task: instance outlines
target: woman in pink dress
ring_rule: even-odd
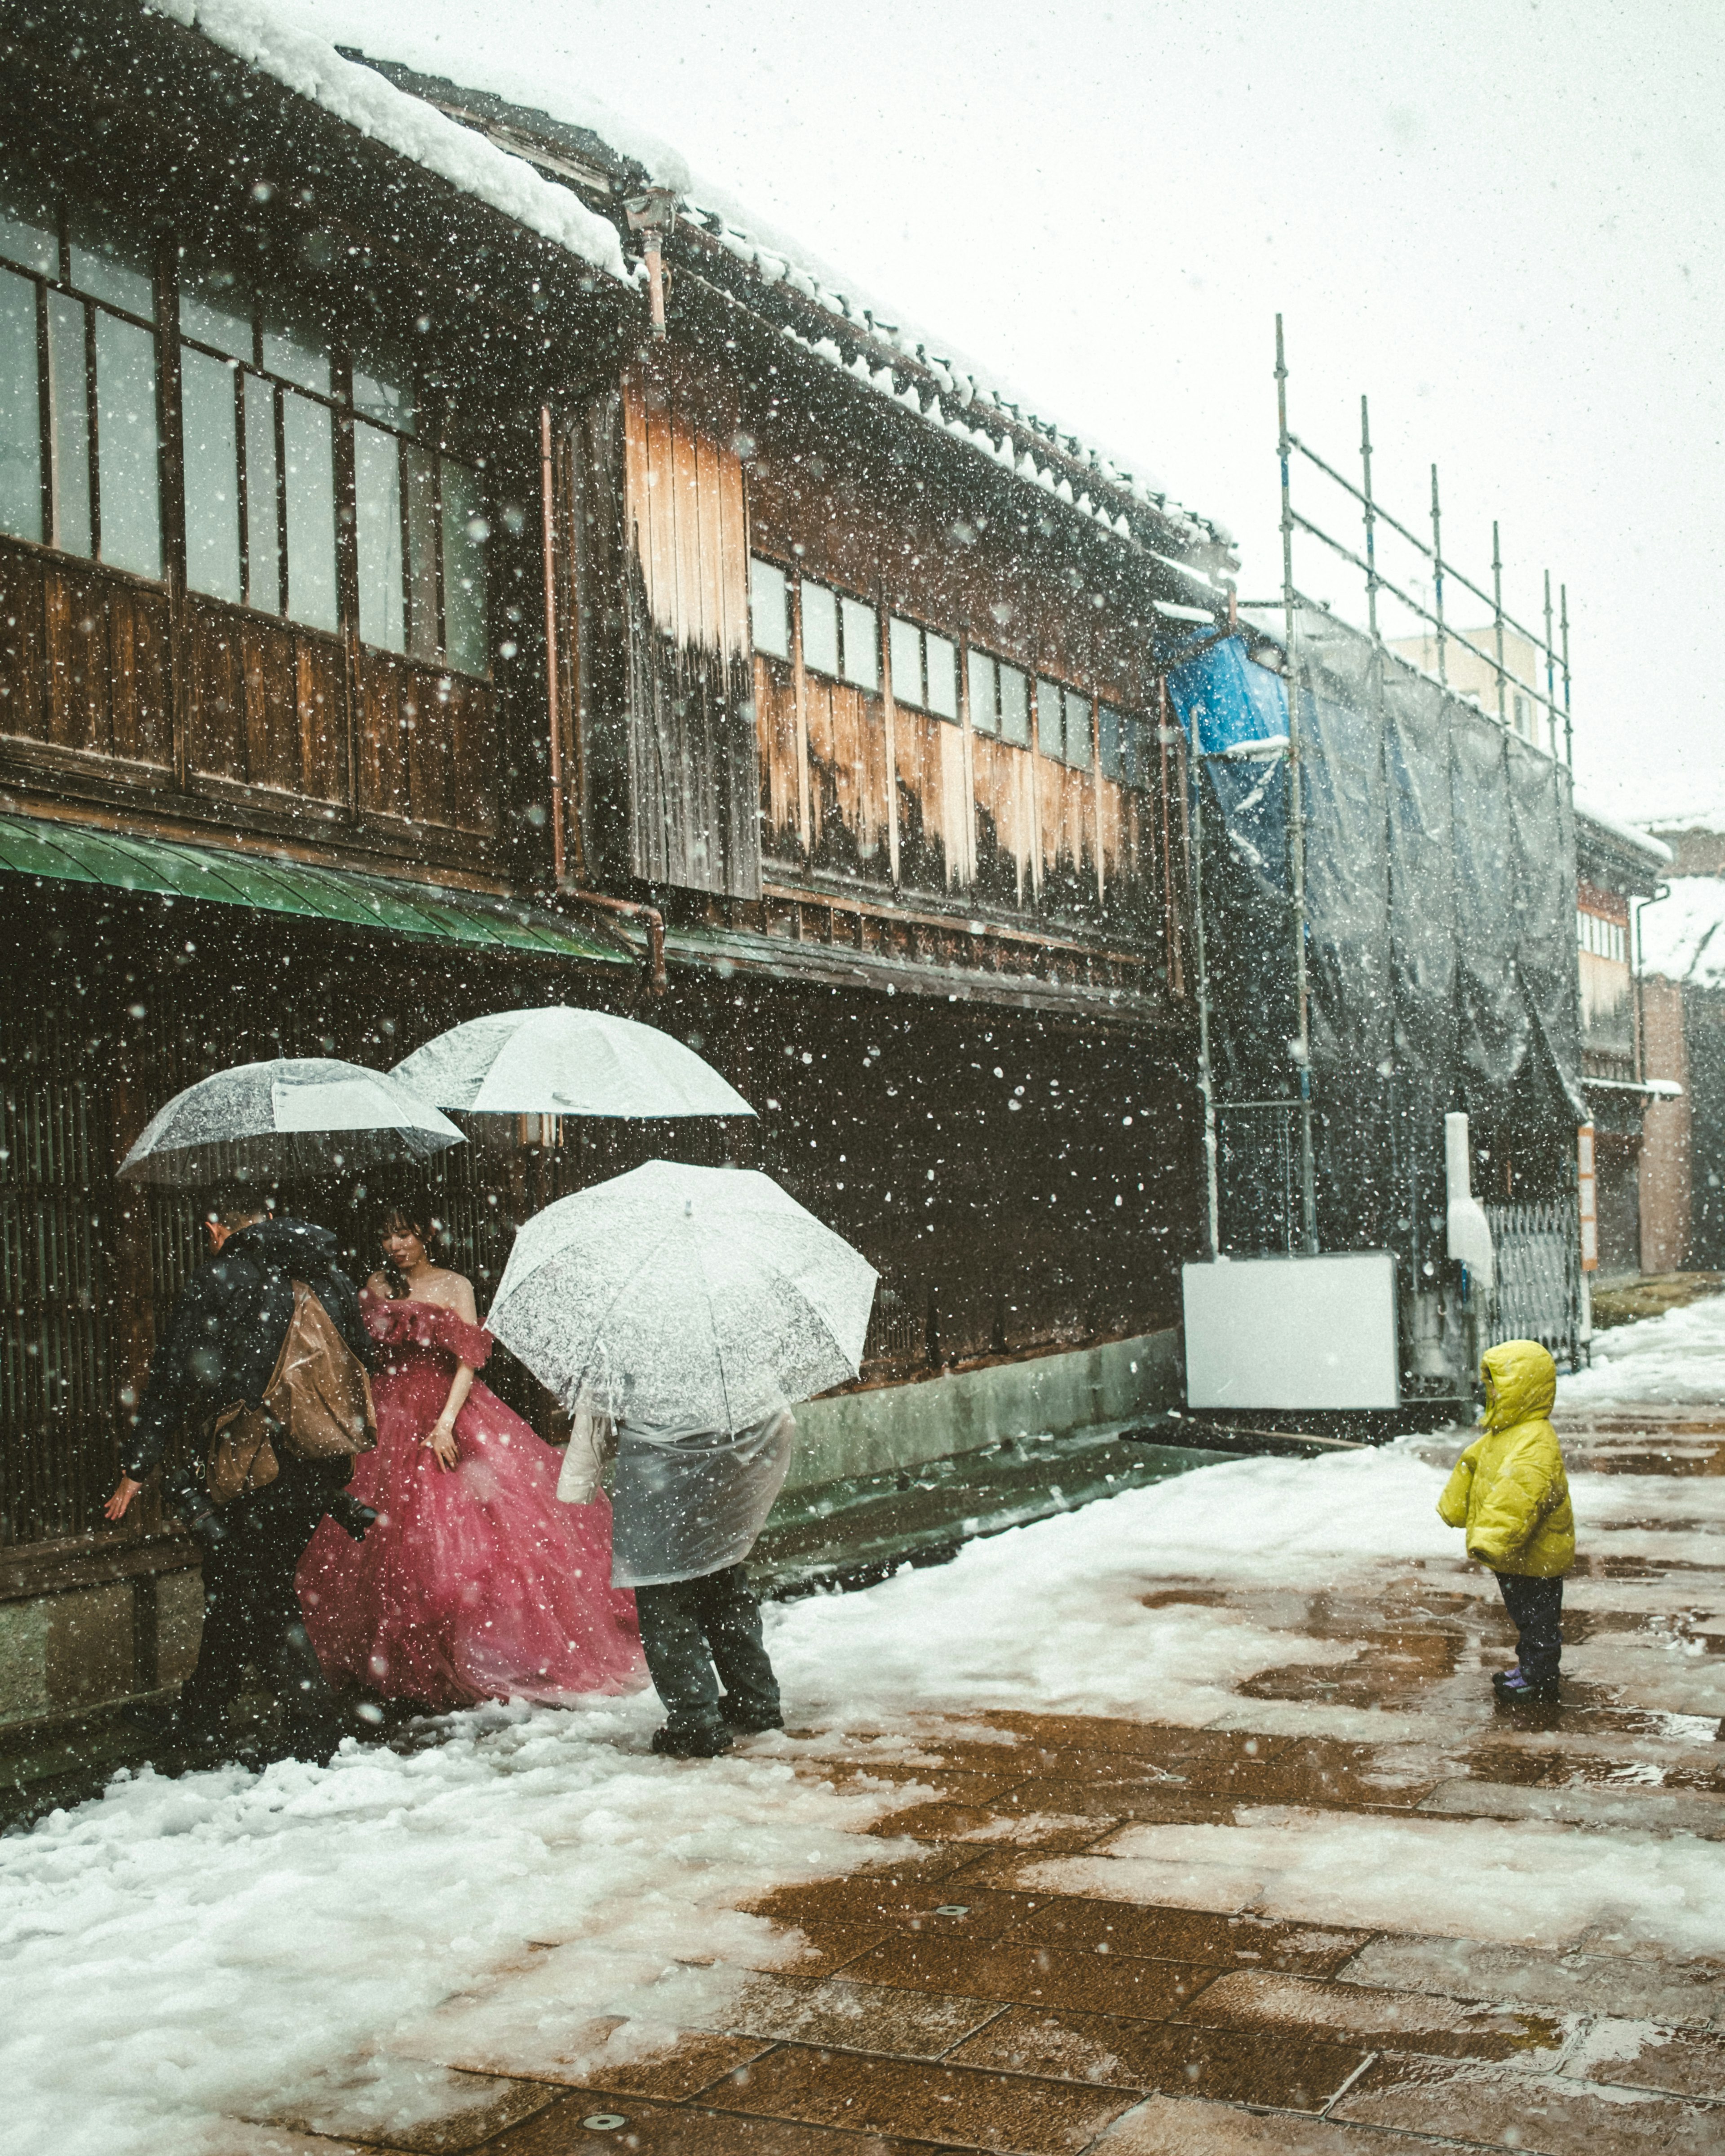
[[[325,1518],[300,1564],[296,1581],[309,1633],[327,1676],[353,1680],[375,1694],[441,1711],[490,1698],[517,1697],[555,1702],[583,1693],[634,1689],[646,1681],[632,1594],[612,1589],[609,1504],[585,1508],[556,1502],[561,1457],[478,1378],[493,1338],[478,1326],[472,1285],[458,1273],[429,1262],[426,1224],[397,1210],[382,1223],[383,1268],[367,1282],[361,1308],[382,1353],[374,1388],[379,1444],[357,1461],[350,1491],[380,1516],[360,1543]]]

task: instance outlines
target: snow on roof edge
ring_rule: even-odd
[[[1645,831],[1619,821],[1577,798],[1574,804],[1577,815],[1596,825],[1622,843],[1661,865],[1672,863],[1676,857],[1673,848]]]
[[[147,0],[151,10],[194,33],[322,109],[620,282],[634,281],[615,228],[567,189],[545,178],[531,164],[393,85],[373,69],[346,59],[319,33],[300,27],[264,0]]]

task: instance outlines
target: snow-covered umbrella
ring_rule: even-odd
[[[395,1066],[394,1075],[436,1106],[477,1112],[628,1117],[752,1115],[751,1106],[695,1051],[655,1026],[593,1010],[557,1005],[495,1014],[465,1022],[441,1034]]]
[[[631,1419],[655,1427],[745,1428],[784,1400],[800,1399],[857,1375],[878,1276],[857,1252],[762,1173],[656,1161],[557,1202],[528,1220],[519,1232],[486,1325],[543,1382],[571,1406],[590,1387]]]
[[[264,1186],[285,1177],[362,1168],[388,1159],[422,1159],[464,1140],[459,1127],[391,1075],[334,1058],[290,1058],[241,1065],[200,1081],[177,1094],[152,1118],[120,1167],[121,1179],[187,1189],[236,1182]]]

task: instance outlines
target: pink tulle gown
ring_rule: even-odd
[[[362,1298],[367,1324],[383,1350],[373,1383],[379,1435],[376,1450],[359,1458],[350,1489],[381,1515],[360,1543],[324,1519],[300,1563],[296,1579],[308,1630],[326,1675],[354,1680],[375,1693],[439,1710],[511,1696],[555,1702],[579,1693],[631,1690],[646,1681],[632,1594],[610,1587],[612,1516],[603,1496],[585,1507],[556,1501],[561,1457],[476,1378],[454,1427],[461,1459],[446,1471],[421,1442],[443,1410],[459,1363],[483,1366],[493,1337],[444,1307],[415,1299]]]

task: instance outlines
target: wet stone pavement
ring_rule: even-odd
[[[651,2156],[886,2156],[928,2148],[1024,2152],[1026,2156],[1392,2156],[1422,2147],[1725,2156],[1725,1937],[1678,1950],[1656,1927],[1589,1913],[1587,1892],[1558,1898],[1536,1922],[1474,1836],[1513,1835],[1562,1874],[1594,1880],[1668,1862],[1725,1866],[1725,1409],[1627,1408],[1564,1425],[1587,1553],[1568,1594],[1566,1703],[1510,1714],[1492,1707],[1488,1674],[1513,1657],[1491,1579],[1461,1563],[1389,1567],[1368,1594],[1158,1581],[1152,1600],[1225,1609],[1290,1637],[1290,1659],[1240,1683],[1235,1707],[1202,1727],[1024,1712],[769,1739],[812,1778],[862,1778],[903,1794],[875,1827],[879,1861],[766,1897],[757,1959],[690,1968],[675,2036],[610,2021],[499,2035],[457,2000],[400,2049],[455,2071],[448,2115],[394,2139],[354,2143],[303,2116],[250,2123],[235,2148],[310,2156],[365,2148],[544,2156],[618,2148]],[[1348,1643],[1351,1659],[1297,1660],[1312,1640]]]

